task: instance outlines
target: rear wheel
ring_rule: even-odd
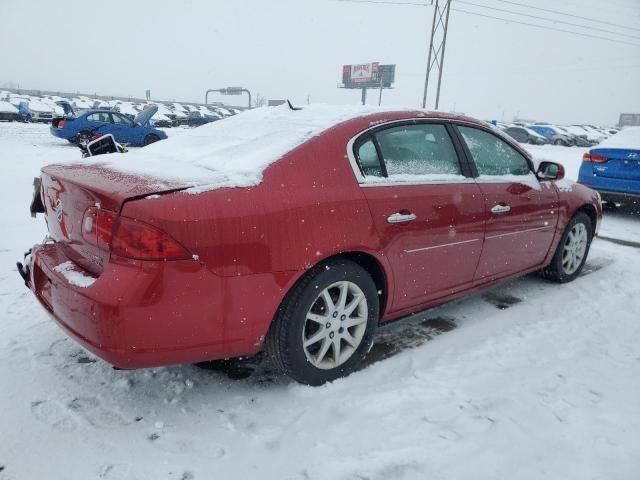
[[[379,314],[379,303],[376,287],[370,275],[360,266],[350,261],[341,259],[329,262],[312,269],[289,293],[280,308],[266,339],[266,349],[276,366],[298,382],[310,385],[319,385],[346,375],[355,370],[372,345]]]
[[[78,144],[82,142],[86,142],[90,141],[91,134],[87,131],[81,130],[71,141],[71,143]]]
[[[558,139],[557,139],[554,141],[554,145],[560,146],[564,145],[564,142],[562,140]]]
[[[542,275],[548,279],[560,283],[565,283],[574,280],[580,273],[586,260],[589,250],[592,237],[592,226],[590,217],[582,212],[578,212],[570,221],[563,235],[551,262],[546,268],[542,270]]]
[[[149,134],[144,138],[143,145],[146,146],[156,142],[160,140],[158,136],[153,134]]]

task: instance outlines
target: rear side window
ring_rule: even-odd
[[[99,122],[110,123],[110,121],[109,114],[105,112],[97,112],[87,116],[87,120],[91,122]]]
[[[472,156],[480,175],[528,175],[530,172],[530,167],[525,157],[518,152],[506,142],[494,135],[481,129],[463,126],[457,126]]]
[[[357,150],[356,154],[362,171],[365,176],[376,176],[380,177],[383,176],[380,163],[376,149],[372,139],[369,139],[362,143],[361,143]]]
[[[461,167],[455,150],[446,128],[439,124],[415,124],[389,128],[375,133],[380,148],[385,167],[389,177],[401,175],[417,176],[434,175],[461,175]]]

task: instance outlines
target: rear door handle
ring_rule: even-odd
[[[498,204],[491,208],[491,212],[495,214],[506,213],[506,212],[510,211],[511,207],[508,205],[504,205]]]
[[[406,214],[399,213],[395,213],[390,215],[387,219],[388,223],[392,224],[410,222],[416,220],[416,215],[412,213]]]

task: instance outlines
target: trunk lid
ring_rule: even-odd
[[[640,180],[640,150],[636,149],[612,148],[596,148],[591,150],[592,154],[606,157],[609,161],[602,163],[593,163],[593,169],[594,173],[601,177],[614,178],[629,180]]]
[[[109,252],[101,249],[85,240],[82,233],[84,214],[90,206],[119,213],[124,203],[128,200],[154,194],[162,194],[184,189],[191,186],[187,184],[160,182],[156,179],[121,173],[98,165],[75,165],[50,165],[42,169],[41,180],[41,196],[50,237],[58,243],[68,258],[94,275],[100,275],[109,258]]]

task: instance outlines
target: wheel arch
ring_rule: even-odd
[[[302,281],[320,267],[330,262],[340,259],[346,259],[360,266],[370,275],[374,282],[379,293],[380,302],[379,309],[381,319],[388,307],[392,292],[392,287],[390,279],[390,273],[381,260],[371,253],[359,250],[352,250],[335,253],[320,260],[309,268],[300,273],[295,280],[290,284],[277,309],[273,318],[270,323],[271,326],[274,321],[290,293]]]
[[[573,216],[581,212],[586,214],[590,218],[591,222],[591,234],[592,238],[594,237],[596,232],[597,224],[598,217],[597,212],[594,206],[590,204],[583,204],[575,211]]]

